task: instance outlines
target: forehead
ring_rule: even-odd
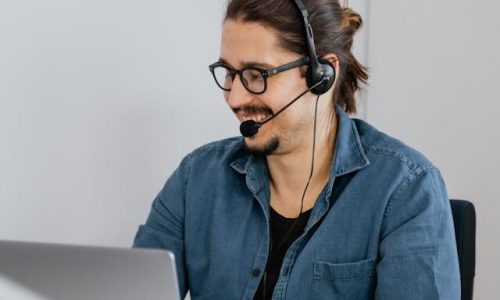
[[[224,22],[222,33],[221,43],[220,58],[236,68],[240,68],[248,62],[259,62],[263,65],[277,66],[275,65],[286,63],[296,58],[297,55],[280,47],[277,33],[274,29],[262,25],[256,22],[247,22],[230,19]]]

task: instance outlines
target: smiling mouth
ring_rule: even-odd
[[[241,122],[244,122],[250,120],[260,123],[273,116],[273,111],[268,108],[264,107],[260,107],[248,106],[247,107],[243,107],[238,109],[233,110],[236,115]]]
[[[254,115],[245,115],[240,117],[242,123],[243,122],[248,121],[248,120],[252,120],[257,122],[260,123],[264,121],[273,115],[269,114],[256,114]]]

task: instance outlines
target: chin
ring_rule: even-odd
[[[277,137],[273,137],[267,140],[268,141],[259,142],[257,137],[254,137],[250,138],[245,138],[244,141],[244,145],[246,150],[251,153],[255,155],[262,155],[266,156],[274,154],[277,149],[278,149],[279,143],[279,138]]]

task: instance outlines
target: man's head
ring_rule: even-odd
[[[228,3],[222,34],[220,61],[234,70],[241,70],[251,66],[267,70],[299,60],[309,55],[302,16],[293,1],[255,0],[233,0]],[[316,50],[319,57],[326,60],[334,66],[337,76],[335,84],[323,97],[332,101],[323,101],[319,108],[320,116],[332,115],[336,103],[349,112],[355,112],[354,94],[361,82],[365,82],[368,76],[364,67],[359,64],[350,52],[354,34],[361,25],[361,19],[358,14],[347,8],[341,8],[336,0],[304,0],[304,4],[309,14],[309,20],[314,32]],[[252,71],[247,70],[234,76],[230,90],[224,92],[225,99],[240,121],[250,118],[259,121],[266,119],[275,113],[307,88],[305,77],[307,66],[289,69],[266,79],[264,92],[256,94],[252,80]],[[263,127],[256,136],[244,139],[249,150],[266,154],[288,153],[301,147],[302,140],[313,124],[314,108],[313,102],[316,96],[310,93]]]

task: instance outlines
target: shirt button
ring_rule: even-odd
[[[259,276],[261,274],[261,270],[257,268],[255,270],[254,268],[251,272],[251,275],[255,277]]]

